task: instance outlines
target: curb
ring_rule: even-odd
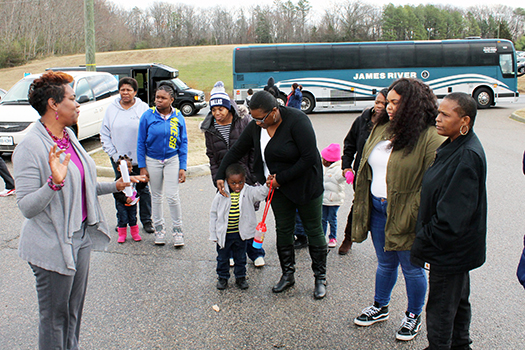
[[[211,174],[209,164],[203,164],[201,165],[191,166],[187,167],[186,176],[187,178],[194,177],[209,175]],[[114,179],[115,175],[112,167],[96,166],[97,174],[98,177],[106,177]],[[97,148],[99,149],[92,150],[87,153],[90,155],[97,152],[102,151],[102,148]]]
[[[522,117],[514,113],[513,112],[509,118],[522,123],[525,123],[525,118]]]

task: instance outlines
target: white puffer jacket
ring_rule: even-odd
[[[344,185],[345,179],[342,175],[341,164],[341,160],[333,163],[328,167],[323,166],[324,182],[324,186],[323,205],[328,206],[340,206],[343,204],[345,196],[345,190]]]

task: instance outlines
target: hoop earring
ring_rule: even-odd
[[[462,125],[460,128],[460,134],[464,136],[469,132],[469,126],[467,125]],[[466,127],[466,131],[463,131],[463,127]]]

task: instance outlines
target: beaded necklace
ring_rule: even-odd
[[[40,121],[45,128],[48,133],[53,140],[60,149],[65,150],[70,147],[70,143],[69,136],[65,129],[63,131],[63,137],[61,138],[54,136],[44,123],[40,120]]]

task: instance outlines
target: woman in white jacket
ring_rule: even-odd
[[[333,143],[321,151],[323,167],[323,172],[324,176],[323,180],[324,184],[323,207],[322,224],[324,233],[326,236],[328,225],[330,223],[330,230],[328,248],[335,248],[337,245],[337,214],[339,207],[343,204],[345,196],[344,188],[343,184],[345,180],[340,171],[341,165],[341,152],[340,145]]]

